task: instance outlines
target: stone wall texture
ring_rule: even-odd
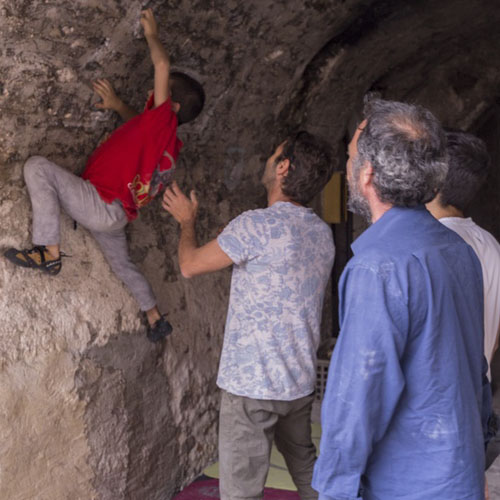
[[[185,144],[176,176],[181,187],[196,189],[201,203],[198,230],[200,243],[207,241],[238,212],[265,204],[264,193],[258,182],[264,160],[286,132],[299,126],[321,134],[342,151],[353,124],[360,116],[362,96],[371,89],[386,97],[416,101],[428,106],[448,125],[471,128],[499,98],[500,78],[499,8],[495,0],[401,2],[394,0],[154,0],[148,3],[129,0],[50,0],[0,0],[0,247],[30,245],[31,209],[22,175],[23,162],[32,154],[43,155],[78,174],[99,140],[119,123],[116,115],[96,110],[90,82],[96,78],[109,78],[123,98],[140,109],[152,84],[152,68],[139,23],[140,8],[152,7],[159,22],[162,40],[169,49],[174,67],[200,79],[208,95],[203,115],[178,133]],[[16,267],[0,258],[0,498],[8,500],[167,500],[216,457],[218,395],[215,380],[228,297],[230,270],[185,281],[179,274],[176,256],[177,226],[155,200],[129,228],[130,252],[156,290],[161,310],[167,311],[175,333],[162,345],[149,344],[135,301],[111,272],[92,237],[81,226],[75,231],[69,218],[62,214],[62,248],[68,255],[58,276],[50,277]],[[498,210],[498,200],[491,201],[489,210]]]

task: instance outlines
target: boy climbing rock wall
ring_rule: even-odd
[[[150,8],[142,12],[140,21],[148,44],[154,68],[154,90],[140,114],[120,100],[108,80],[96,80],[94,90],[103,100],[96,107],[115,110],[126,122],[94,151],[81,178],[40,156],[28,158],[24,168],[24,176],[33,207],[33,248],[20,250],[10,247],[4,255],[16,265],[41,270],[50,275],[57,275],[62,268],[60,245],[60,206],[78,223],[89,230],[98,242],[113,271],[126,285],[145,313],[148,321],[148,338],[155,343],[171,333],[172,328],[165,315],[160,315],[151,286],[130,258],[124,226],[137,217],[139,209],[146,205],[170,182],[182,143],[177,137],[177,126],[193,119],[200,113],[204,103],[203,89],[195,80],[181,73],[170,73],[170,60],[158,37],[158,28]]]

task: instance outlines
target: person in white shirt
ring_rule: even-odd
[[[483,276],[484,298],[484,352],[489,364],[498,345],[500,322],[500,245],[493,235],[479,226],[469,217],[465,217],[464,213],[488,175],[490,160],[485,144],[482,140],[470,134],[459,131],[448,131],[447,136],[447,147],[449,168],[445,182],[439,193],[434,200],[427,204],[428,209],[440,222],[460,235],[475,251],[481,263]],[[487,374],[491,381],[491,372]]]
[[[428,210],[444,225],[458,234],[472,247],[479,259],[482,268],[484,296],[484,353],[489,365],[498,346],[500,327],[500,245],[493,235],[476,224],[471,218],[464,215],[468,207],[487,177],[490,166],[490,159],[484,142],[473,135],[460,131],[447,131],[447,150],[449,167],[446,179],[439,193],[427,206]],[[487,459],[487,468],[499,453],[492,448],[499,448],[494,443],[490,442]],[[498,417],[492,416],[490,422],[495,421]],[[487,376],[491,381],[491,369]]]

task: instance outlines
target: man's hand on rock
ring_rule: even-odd
[[[194,224],[196,218],[198,207],[198,202],[194,191],[191,191],[189,198],[182,192],[175,181],[174,181],[171,186],[166,188],[163,198],[162,206],[167,211],[176,219],[176,221],[182,225],[189,224]]]

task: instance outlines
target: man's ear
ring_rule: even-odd
[[[172,109],[174,112],[174,113],[178,114],[181,108],[181,107],[180,103],[172,101]]]
[[[278,177],[285,177],[287,176],[290,165],[290,163],[289,159],[283,159],[277,164],[276,169],[276,173]]]
[[[366,187],[372,184],[374,171],[372,165],[367,160],[361,169],[359,180],[360,178],[360,186],[362,187]]]
[[[359,188],[362,194],[366,196],[366,191],[372,186],[373,182],[373,177],[374,173],[373,166],[367,160],[361,169],[359,176]]]
[[[440,192],[437,192],[436,196],[430,201],[426,203],[426,207],[429,212],[437,218],[440,218],[440,213],[446,206],[447,205],[443,204]]]

